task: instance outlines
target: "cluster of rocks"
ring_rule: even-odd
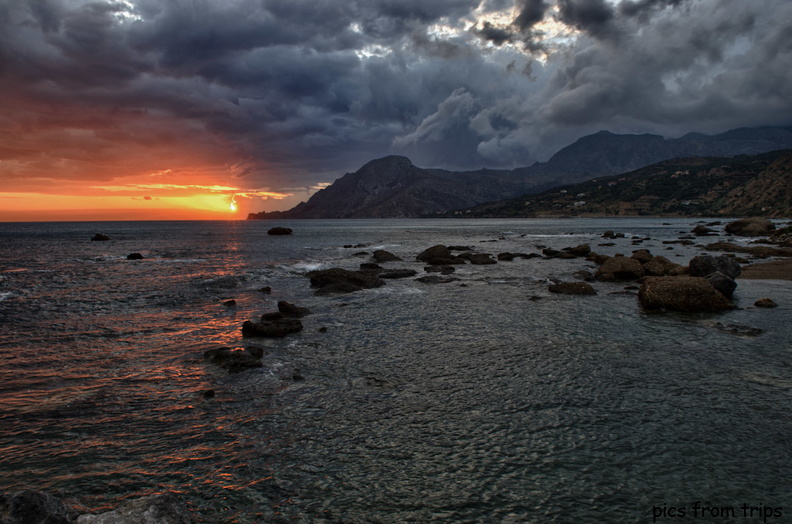
[[[59,499],[47,493],[27,490],[20,492],[0,495],[0,523],[5,524],[140,524],[144,523],[159,524],[193,524],[195,520],[185,506],[174,493],[166,493],[138,498],[126,502],[111,511],[98,514],[80,514],[76,509],[68,507]]]
[[[278,311],[270,312],[263,314],[259,321],[245,321],[242,326],[242,334],[244,338],[281,338],[293,333],[297,333],[303,330],[303,325],[300,318],[312,313],[308,308],[298,306],[286,301],[279,301],[277,305]],[[206,350],[203,355],[204,361],[217,365],[233,373],[263,366],[262,359],[265,353],[264,349],[258,346],[250,346],[243,348],[220,347]]]

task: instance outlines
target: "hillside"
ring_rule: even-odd
[[[738,129],[712,136],[692,133],[676,139],[667,139],[657,135],[621,135],[604,131],[583,137],[559,151],[546,162],[512,170],[481,169],[476,171],[457,172],[416,167],[406,157],[391,156],[369,162],[354,173],[347,173],[325,189],[318,191],[308,200],[287,211],[251,213],[249,219],[308,218],[381,218],[441,215],[451,210],[473,207],[488,201],[508,199],[541,192],[551,188],[630,171],[670,159],[681,157],[750,155],[792,147],[792,128],[763,127]]]
[[[639,215],[672,216],[749,216],[792,217],[792,150],[788,149],[757,155],[742,155],[735,157],[698,157],[668,160],[624,174],[593,179],[582,183],[555,188],[544,193],[484,204],[473,208],[451,212],[447,216],[498,217],[574,216],[632,216]]]
[[[483,170],[470,172],[453,172],[436,169],[424,169],[414,166],[407,157],[389,156],[368,163],[355,173],[348,173],[328,187],[318,192],[305,202],[288,211],[254,214],[248,218],[384,218],[421,216],[473,205],[489,200],[506,198],[544,188],[536,185],[536,181],[512,171]]]

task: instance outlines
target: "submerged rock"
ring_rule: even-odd
[[[363,271],[351,271],[339,268],[332,268],[328,269],[308,272],[306,275],[310,278],[311,286],[318,289],[317,294],[346,293],[383,286],[386,283],[375,274]]]
[[[0,523],[5,524],[70,524],[68,509],[60,500],[46,493],[27,490],[11,494],[0,494]]]
[[[195,522],[186,508],[172,492],[148,496],[128,501],[112,511],[95,515],[82,515],[76,520],[76,524],[191,524]]]
[[[455,277],[444,277],[436,275],[428,275],[415,279],[418,281],[425,284],[445,284],[461,280]]]
[[[203,356],[203,360],[219,366],[233,373],[243,371],[248,369],[262,367],[262,357],[264,353],[263,349],[256,346],[251,346],[242,350],[225,347],[215,348],[205,351]]]
[[[552,293],[570,295],[596,295],[597,293],[595,289],[589,284],[585,282],[559,282],[561,283],[552,284],[547,288]]]
[[[459,255],[459,257],[467,260],[474,265],[486,265],[497,264],[497,261],[491,257],[491,255],[483,253],[474,253],[466,252]]]
[[[99,233],[96,233],[91,239],[91,241],[107,241],[112,240],[110,239],[112,238],[107,235]]]
[[[406,278],[414,276],[417,274],[417,271],[412,269],[394,269],[379,274],[379,277],[383,279],[395,279]]]
[[[649,277],[644,280],[639,291],[638,297],[641,304],[646,310],[665,310],[687,312],[705,312],[720,311],[734,308],[733,304],[704,277],[677,276],[675,277]]]

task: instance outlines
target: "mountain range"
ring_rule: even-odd
[[[739,216],[792,217],[792,148],[755,155],[740,155],[733,157],[690,157],[667,160],[627,173],[594,179],[576,184],[557,187],[539,194],[486,203],[461,211],[448,212],[445,216],[490,217],[590,216],[700,216],[704,217]]]
[[[437,216],[456,210],[466,210],[487,202],[500,201],[542,193],[557,187],[578,183],[597,178],[625,173],[671,159],[755,155],[782,149],[792,149],[792,127],[738,128],[715,136],[691,133],[679,138],[671,139],[651,134],[616,134],[605,131],[582,137],[572,144],[561,149],[546,162],[538,162],[531,166],[509,170],[482,169],[474,171],[457,172],[416,167],[404,156],[390,156],[370,161],[354,173],[348,173],[290,210],[249,214],[248,219],[321,218],[383,218]],[[490,206],[488,214],[495,213],[495,208]]]

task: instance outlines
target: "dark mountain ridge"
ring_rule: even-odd
[[[591,216],[632,216],[641,215],[664,216],[739,216],[792,217],[792,148],[755,155],[740,155],[732,157],[693,157],[668,160],[627,173],[594,179],[571,185],[557,187],[542,193],[496,202],[487,203],[460,211],[450,212],[447,216],[488,217]]]
[[[792,147],[792,127],[737,128],[714,136],[690,133],[680,138],[670,139],[651,134],[629,135],[603,131],[583,137],[560,150],[546,162],[511,170],[480,169],[475,171],[455,172],[439,169],[426,169],[415,166],[404,156],[390,156],[371,161],[355,172],[346,174],[302,203],[287,211],[251,213],[248,219],[307,218],[386,218],[440,215],[450,210],[468,208],[486,202],[539,193],[558,186],[631,171],[673,158],[704,156],[716,157],[757,154]]]

